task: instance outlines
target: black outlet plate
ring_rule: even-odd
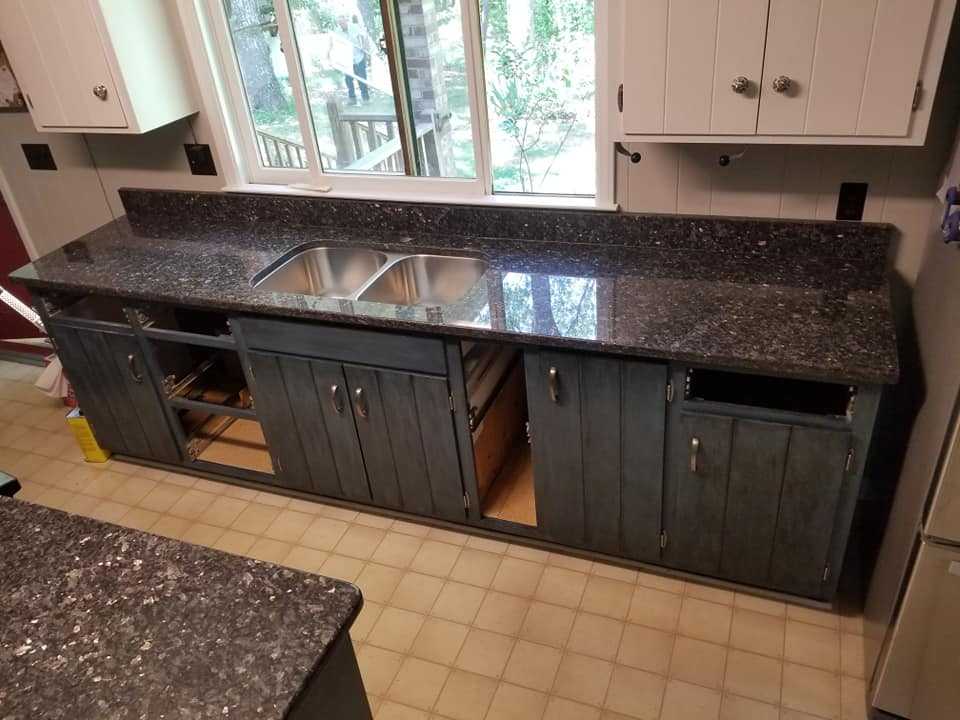
[[[48,144],[22,144],[22,148],[29,168],[33,170],[55,171],[58,169],[50,148]]]
[[[217,175],[217,172],[211,149],[209,144],[185,144],[184,147],[192,175],[208,175],[212,176]]]
[[[863,183],[846,182],[841,184],[838,199],[836,220],[862,221],[868,190],[868,183]]]

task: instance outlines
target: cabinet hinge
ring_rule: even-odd
[[[618,108],[619,112],[623,113],[623,97],[624,89],[623,84],[620,84],[618,88],[617,99]]]
[[[852,469],[854,461],[855,454],[853,448],[850,448],[846,456],[845,465],[844,469],[847,473]]]
[[[464,509],[469,512],[471,505],[470,501],[470,497],[468,493],[464,492],[463,495],[463,499]]]
[[[674,392],[673,385],[672,381],[668,381],[666,388],[666,399],[667,403],[672,403],[674,398]]]
[[[825,583],[829,580],[831,569],[830,564],[825,565],[822,577],[822,582]]]
[[[661,530],[659,540],[661,549],[665,549],[667,545],[667,534],[665,530]]]
[[[448,398],[449,406],[451,413],[455,413],[455,406],[454,399],[451,393],[450,395],[449,393]]]
[[[915,89],[912,100],[911,109],[912,111],[916,111],[919,107],[923,92],[923,87],[922,80],[918,80],[916,84]]]

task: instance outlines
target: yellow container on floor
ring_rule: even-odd
[[[87,462],[102,463],[107,461],[111,457],[111,452],[100,447],[93,433],[89,422],[82,414],[79,408],[74,408],[67,416],[67,421],[71,428]]]

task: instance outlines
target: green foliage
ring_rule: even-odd
[[[289,4],[291,12],[300,11],[306,11],[315,31],[319,33],[330,31],[336,29],[336,16],[330,8],[322,5],[316,0],[289,0]]]

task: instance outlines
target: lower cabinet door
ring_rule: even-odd
[[[524,357],[538,526],[550,540],[656,563],[660,554],[661,509],[667,368],[661,364],[560,352],[527,350]]]
[[[338,363],[268,353],[250,352],[249,357],[255,381],[255,406],[272,454],[279,460],[278,481],[286,486],[330,496],[368,502],[371,496],[342,366]]]
[[[344,368],[358,434],[374,503],[414,513],[453,520],[465,520],[466,510],[448,386],[446,378],[346,364]]]

